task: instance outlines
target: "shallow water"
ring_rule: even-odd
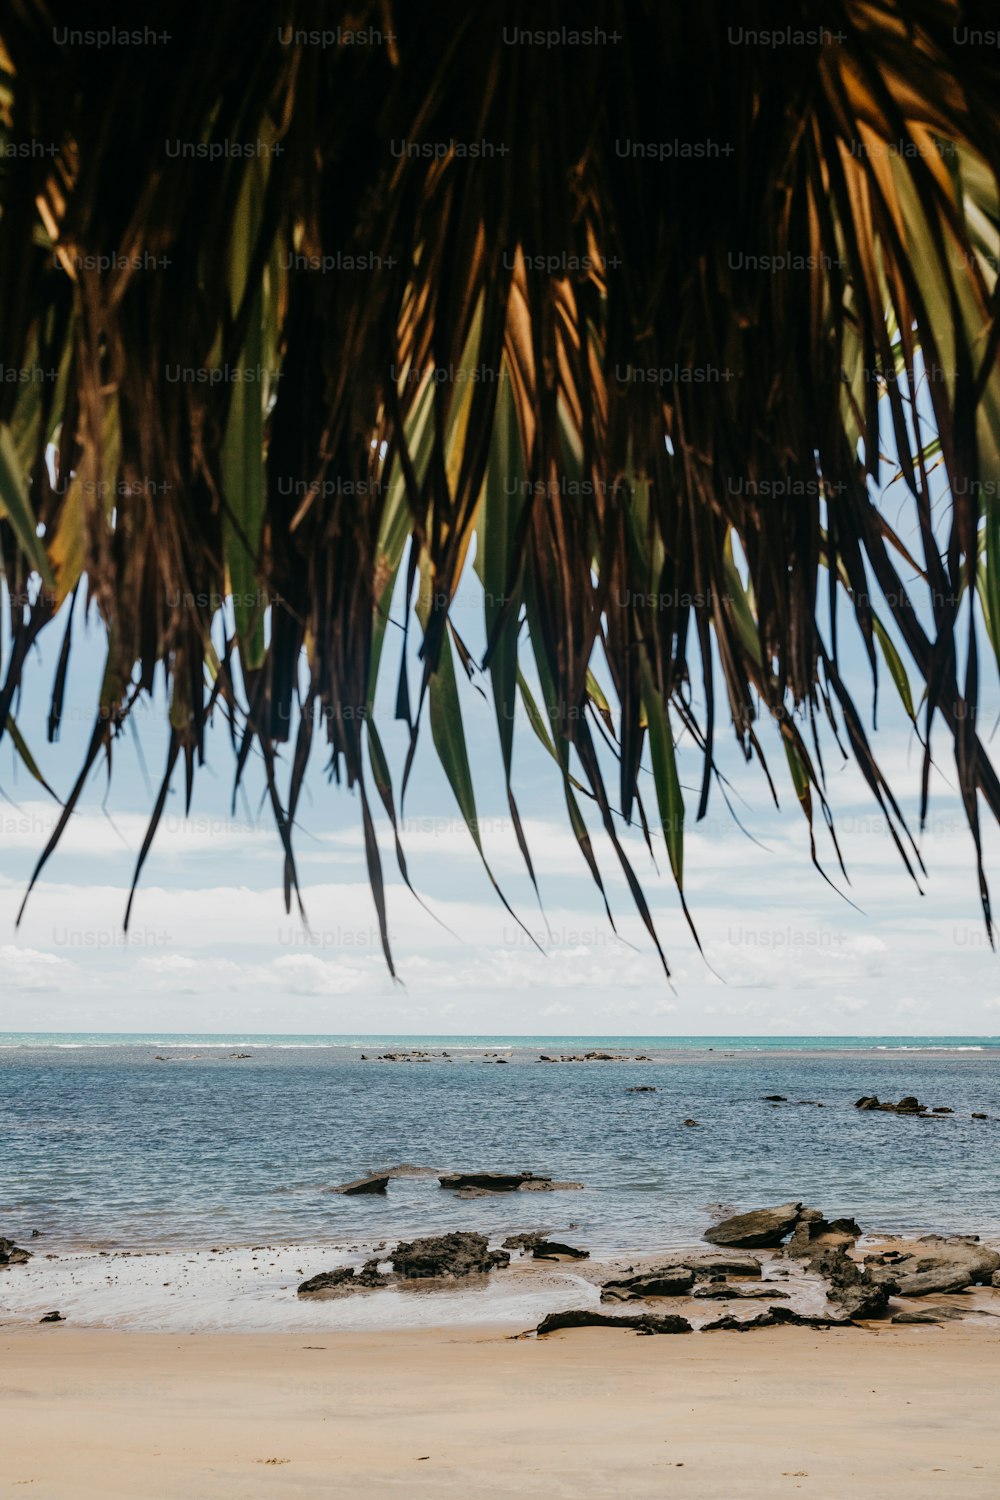
[[[501,1235],[526,1227],[573,1231],[596,1254],[694,1242],[718,1211],[795,1198],[857,1219],[869,1232],[969,1231],[1000,1234],[1000,1052],[995,1039],[938,1038],[776,1039],[438,1039],[152,1038],[34,1037],[0,1037],[0,1232],[23,1242],[37,1228],[48,1251],[84,1245],[125,1246],[312,1243],[337,1245],[463,1228]],[[431,1179],[394,1179],[386,1197],[343,1197],[326,1191],[337,1183],[400,1161],[437,1168],[531,1170],[585,1183],[584,1191],[458,1199]],[[909,1093],[957,1112],[934,1121],[855,1111],[854,1099],[871,1091],[891,1100]],[[654,1061],[542,1065],[538,1053],[616,1048],[650,1055]],[[436,1054],[431,1061],[392,1064],[359,1059],[410,1045]],[[761,1098],[772,1092],[794,1101],[773,1108]],[[484,1051],[510,1058],[506,1067],[484,1059]],[[656,1093],[627,1094],[637,1084],[654,1084]]]

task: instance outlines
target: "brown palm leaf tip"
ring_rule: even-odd
[[[1000,52],[976,24],[977,7],[933,1],[780,5],[593,3],[551,4],[157,4],[120,22],[140,38],[95,45],[71,4],[22,0],[3,21],[0,358],[52,376],[2,385],[2,551],[12,634],[0,721],[29,755],[9,714],[35,637],[82,585],[108,625],[109,657],[86,766],[103,754],[162,662],[170,684],[170,757],[140,867],[179,759],[190,783],[210,713],[227,715],[243,765],[259,751],[284,849],[286,903],[297,890],[291,833],[315,724],[325,725],[333,769],[360,789],[369,873],[389,956],[371,784],[395,827],[398,794],[370,714],[393,590],[405,582],[423,674],[396,692],[414,744],[423,718],[477,843],[474,791],[456,687],[457,666],[474,667],[448,615],[474,536],[489,642],[486,660],[514,824],[531,871],[511,784],[515,707],[552,751],[583,857],[604,892],[580,802],[592,798],[655,943],[648,907],[618,839],[618,819],[646,821],[637,776],[646,756],[673,874],[683,887],[683,807],[673,737],[683,727],[705,753],[699,817],[710,793],[713,737],[725,713],[748,757],[763,759],[759,720],[775,720],[810,834],[816,805],[829,822],[817,728],[825,718],[859,765],[912,873],[920,858],[872,752],[838,661],[849,614],[909,708],[949,726],[988,919],[978,801],[1000,816],[1000,784],[977,732],[977,638],[965,591],[978,595],[991,648],[1000,647],[1000,392],[997,305]],[[234,596],[236,630],[216,655],[210,625],[224,596]],[[894,531],[870,496],[899,470]],[[55,733],[71,653],[69,628],[66,632],[49,727]],[[920,705],[889,631],[890,620],[926,693]],[[617,701],[612,714],[589,667],[605,661]],[[608,738],[621,764],[617,787],[601,777]]]

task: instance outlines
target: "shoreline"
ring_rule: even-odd
[[[820,1499],[877,1494],[885,1500],[993,1500],[1000,1449],[995,1413],[1000,1339],[952,1325],[941,1328],[766,1329],[743,1336],[644,1338],[613,1329],[578,1329],[535,1340],[512,1340],[503,1327],[481,1325],[304,1338],[296,1334],[126,1334],[59,1326],[0,1330],[8,1413],[3,1473],[10,1490],[50,1500],[161,1500],[164,1495],[206,1500],[306,1494],[329,1500],[385,1500],[392,1496],[492,1500],[559,1495],[589,1500],[661,1500],[665,1493],[694,1500],[770,1500],[785,1493]]]
[[[485,1323],[504,1328],[506,1335],[532,1329],[545,1315],[572,1307],[606,1311],[619,1316],[637,1312],[672,1313],[688,1317],[696,1330],[727,1311],[748,1319],[768,1305],[766,1300],[699,1301],[685,1294],[612,1307],[601,1303],[602,1282],[712,1251],[704,1241],[663,1245],[662,1249],[593,1254],[585,1260],[538,1260],[513,1252],[509,1266],[488,1274],[422,1279],[386,1287],[299,1298],[297,1286],[313,1275],[388,1254],[391,1236],[343,1243],[147,1248],[95,1248],[54,1253],[36,1249],[29,1263],[0,1268],[0,1330],[30,1328],[49,1312],[60,1311],[69,1329],[127,1334],[198,1335],[236,1333],[279,1336],[314,1331],[354,1335],[448,1328],[456,1332]],[[782,1304],[807,1315],[822,1314],[826,1301],[824,1285],[803,1264],[773,1249],[752,1252],[761,1261],[761,1286],[770,1286]],[[1000,1329],[1000,1287],[977,1286],[923,1300],[954,1307],[968,1330]],[[899,1235],[868,1232],[857,1239],[857,1257],[911,1243]],[[985,1247],[1000,1250],[1000,1237],[974,1236]],[[901,1297],[894,1311],[921,1305]]]

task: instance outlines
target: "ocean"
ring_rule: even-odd
[[[798,1198],[833,1215],[854,1215],[867,1232],[1000,1232],[1000,1037],[310,1037],[245,1034],[198,1036],[0,1034],[0,1233],[23,1243],[36,1231],[45,1251],[310,1244],[337,1247],[463,1228],[499,1235],[534,1226],[574,1234],[595,1253],[642,1252],[693,1242],[723,1212]],[[393,1179],[386,1197],[346,1197],[329,1192],[338,1183],[402,1162],[435,1169],[526,1170],[584,1183],[582,1191],[458,1199],[430,1177]],[[853,1102],[868,1092],[893,1101],[908,1093],[955,1112],[933,1121],[857,1111]],[[540,1053],[620,1051],[628,1061],[541,1064]],[[414,1048],[431,1055],[424,1062],[361,1061]]]

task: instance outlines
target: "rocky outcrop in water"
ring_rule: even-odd
[[[383,1194],[387,1192],[389,1177],[385,1175],[372,1175],[351,1181],[333,1188],[333,1192],[344,1195]]]
[[[950,1107],[938,1106],[931,1109],[925,1104],[920,1103],[916,1096],[905,1096],[896,1103],[881,1100],[875,1095],[860,1097],[855,1104],[855,1108],[864,1111],[890,1112],[899,1115],[917,1116],[931,1118],[955,1113]]]
[[[797,1224],[802,1208],[802,1202],[790,1202],[780,1205],[756,1210],[725,1219],[705,1232],[702,1238],[710,1243],[741,1248],[772,1248],[778,1246]]]

